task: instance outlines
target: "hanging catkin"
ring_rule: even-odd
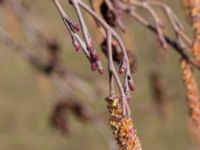
[[[195,126],[200,129],[200,97],[198,89],[198,86],[195,78],[193,72],[191,65],[189,64],[187,60],[183,59],[182,59],[180,63],[182,72],[183,80],[185,84],[186,89],[186,93],[188,101],[189,109],[190,116]]]

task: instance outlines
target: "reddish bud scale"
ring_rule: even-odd
[[[96,71],[97,70],[97,66],[95,62],[92,62],[91,65],[91,69],[92,71]]]
[[[81,47],[78,41],[73,38],[73,40],[72,38],[73,44],[75,48],[76,52],[80,52]]]
[[[89,45],[87,48],[91,56],[96,56],[96,51],[93,46],[94,45]]]
[[[120,66],[119,73],[121,74],[125,72],[127,68],[127,61],[125,59]]]
[[[130,96],[126,96],[126,99],[128,103],[129,105],[131,101],[131,97]]]
[[[98,72],[102,75],[104,74],[104,71],[102,67],[100,68],[98,68]]]
[[[94,46],[90,45],[87,47],[88,52],[89,51],[91,59],[92,62],[96,62],[98,59],[97,55],[96,54],[96,50],[92,47]]]
[[[99,73],[102,75],[104,74],[104,72],[103,68],[99,59],[97,57],[98,60],[96,62],[97,68]]]
[[[69,25],[70,29],[75,33],[79,32],[80,30],[80,25],[76,23],[70,22],[69,20],[65,20]]]
[[[119,72],[121,74],[125,73],[126,69],[127,68],[120,67]]]
[[[131,78],[129,81],[128,79],[128,85],[130,90],[133,91],[135,90],[135,84]]]
[[[75,23],[73,26],[74,31],[79,32],[80,30],[80,25]]]
[[[94,43],[90,42],[87,44],[87,48],[89,52],[90,50],[90,52],[94,49],[93,44]]]
[[[90,53],[92,63],[93,62],[97,62],[99,60],[97,55],[93,53]]]
[[[90,40],[89,44],[91,48],[93,48],[93,44],[94,45],[92,40],[90,38]]]

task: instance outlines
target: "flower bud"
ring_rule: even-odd
[[[91,69],[92,71],[96,71],[97,67],[96,62],[92,62],[91,65]]]
[[[81,47],[78,41],[74,38],[72,38],[72,41],[75,48],[76,52],[80,52]]]
[[[125,59],[120,66],[119,71],[120,74],[122,74],[126,71],[127,67],[127,61]]]
[[[131,79],[128,80],[128,85],[130,90],[133,91],[135,90],[135,84],[133,80]]]
[[[73,23],[73,27],[72,25],[74,31],[77,32],[81,31],[80,30],[80,25],[76,23],[74,25]]]

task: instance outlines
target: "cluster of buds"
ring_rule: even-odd
[[[79,19],[79,23],[74,23],[64,10],[62,6],[61,5],[59,0],[53,0],[53,1],[59,12],[71,36],[73,45],[74,45],[76,51],[78,52],[82,49],[84,53],[90,62],[92,71],[96,71],[96,70],[101,74],[103,74],[104,73],[102,65],[100,60],[94,47],[94,45],[87,28],[83,15],[81,11],[81,7],[87,10],[88,11],[90,11],[90,8],[84,3],[80,0],[70,0],[69,2],[75,9],[77,13],[77,15]],[[83,35],[83,39],[80,37],[79,32]]]
[[[139,139],[136,134],[136,130],[134,129],[133,122],[131,118],[127,116],[123,116],[122,111],[120,100],[118,97],[114,97],[116,98],[107,98],[106,100],[108,104],[108,109],[111,116],[110,115],[109,123],[112,129],[113,133],[113,134],[119,145],[119,149],[122,150],[140,150],[142,149],[141,146]]]
[[[200,129],[200,97],[196,80],[193,74],[193,73],[192,69],[190,65],[187,61],[188,60],[182,59],[181,62],[181,68],[183,75],[183,79],[186,87],[187,93],[187,97],[189,105],[189,110],[191,118],[195,126]]]
[[[191,19],[193,26],[195,39],[193,43],[192,49],[193,53],[197,60],[198,61],[200,62],[200,20],[199,16],[200,12],[200,1],[198,0],[184,0],[184,5],[186,9],[188,15]]]
[[[117,23],[116,22],[117,17],[116,16],[114,12],[110,9],[109,8],[109,7],[105,1],[103,1],[100,7],[101,13],[104,19],[105,21],[106,19],[106,21],[110,26],[115,27]]]
[[[77,17],[79,18],[79,21],[83,38],[77,33],[77,31],[72,29],[74,24],[65,12],[59,0],[53,0],[72,38],[72,41],[76,49],[77,48],[81,48],[91,64],[92,71],[96,70],[101,74],[103,74],[103,68],[101,62],[93,45],[93,41],[90,36],[82,13],[81,8],[94,18],[99,26],[103,27],[104,31],[104,37],[106,41],[105,46],[106,44],[106,51],[108,58],[109,86],[109,95],[112,97],[115,93],[115,84],[117,85],[120,95],[118,103],[119,109],[113,109],[115,118],[118,113],[120,120],[114,122],[119,124],[119,129],[116,129],[115,135],[118,137],[117,140],[121,149],[123,150],[127,149],[128,150],[132,150],[135,144],[134,150],[137,145],[135,141],[140,141],[137,140],[135,131],[132,124],[132,121],[130,118],[131,114],[130,108],[128,103],[130,99],[130,91],[133,91],[135,89],[135,85],[131,75],[131,71],[130,67],[135,65],[130,65],[128,53],[122,40],[116,31],[107,24],[105,20],[100,17],[97,13],[81,0],[70,0],[70,3],[74,8],[77,13]],[[114,64],[114,59],[120,63],[119,73],[125,76],[123,82],[122,82],[120,77]],[[117,23],[122,30],[122,25],[120,21],[120,12],[117,8],[118,11],[114,11],[116,16],[118,16]],[[115,49],[120,52],[122,56],[115,59],[114,57],[118,55],[115,50],[112,50],[114,42],[119,48]],[[112,1],[116,9],[119,3],[114,3],[118,1]],[[134,56],[129,52],[130,57]],[[127,118],[131,123],[128,123]],[[116,112],[119,110],[121,112]]]
[[[102,2],[100,8],[101,13],[105,21],[112,27],[117,27],[122,30],[120,31],[125,31],[125,27],[123,23],[123,15],[124,13],[122,8],[121,10],[120,4],[115,1],[116,0],[112,0],[110,1],[106,1],[108,2],[104,1]]]

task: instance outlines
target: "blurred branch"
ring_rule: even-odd
[[[49,56],[54,57],[50,59],[49,60],[48,64],[44,64],[37,56],[32,53],[34,50],[29,49],[24,46],[20,43],[11,37],[6,31],[1,28],[0,29],[0,41],[8,47],[15,50],[21,54],[23,58],[24,58],[36,68],[45,74],[53,80],[55,85],[58,87],[60,87],[59,90],[62,94],[63,95],[68,95],[67,92],[68,91],[72,91],[70,92],[72,95],[73,91],[73,90],[67,86],[70,86],[74,87],[73,86],[84,92],[87,96],[91,97],[92,96],[93,98],[96,97],[90,94],[88,96],[88,91],[92,91],[91,90],[88,84],[83,81],[78,77],[74,74],[68,70],[64,68],[65,67],[61,65],[60,62],[57,62],[58,58],[57,53],[56,55],[53,51],[49,51]],[[69,85],[67,84],[65,83],[69,83]],[[76,82],[71,82],[74,81]],[[66,91],[64,90],[67,89]]]
[[[5,2],[12,8],[13,12],[14,13],[21,24],[23,28],[27,34],[28,39],[30,40],[34,47],[34,50],[31,51],[34,52],[36,48],[41,50],[41,51],[45,49],[47,50],[48,59],[49,59],[46,65],[47,66],[43,66],[45,72],[51,74],[52,70],[60,72],[58,76],[54,77],[54,78],[59,81],[55,82],[56,83],[60,81],[56,78],[62,78],[62,81],[67,83],[72,87],[73,87],[78,90],[83,92],[86,95],[92,99],[94,99],[95,95],[96,94],[90,93],[92,94],[88,95],[89,91],[93,91],[92,90],[88,84],[79,78],[71,72],[67,71],[65,71],[65,67],[63,66],[61,61],[59,57],[60,49],[60,44],[54,36],[50,35],[51,36],[46,36],[37,29],[35,27],[32,22],[28,13],[20,1],[16,0],[9,0]],[[38,56],[37,60],[41,59],[43,59]],[[35,56],[33,57],[37,57],[36,55],[38,54],[31,54]],[[67,85],[64,85],[65,89],[67,88]],[[39,66],[38,67],[41,65],[35,63],[36,61],[34,63]],[[40,64],[44,60],[39,60],[41,61]],[[68,88],[68,91],[72,89]]]
[[[27,10],[25,9],[20,0],[6,0],[5,3],[10,7],[17,18],[22,26],[24,31],[25,31],[26,35],[30,41],[31,41],[33,45],[37,47],[37,46],[41,45],[44,39],[43,38],[38,30],[39,29],[36,29],[31,20],[29,15],[28,14]]]
[[[71,96],[74,97],[74,92],[71,88],[67,83],[71,80],[77,80],[76,82],[78,83],[81,88],[81,90],[86,89],[89,87],[85,87],[86,83],[80,79],[74,74],[65,69],[60,66],[59,72],[56,67],[55,69],[52,65],[52,67],[48,67],[40,62],[37,57],[36,57],[32,54],[30,49],[26,48],[20,43],[15,40],[5,31],[1,28],[0,29],[0,41],[8,47],[15,50],[20,53],[25,60],[26,60],[36,68],[40,71],[46,75],[50,78],[61,95],[61,97],[65,98],[66,99]],[[87,109],[90,117],[92,117],[96,118],[93,123],[94,126],[99,133],[101,133],[100,135],[104,138],[106,138],[106,143],[108,143],[108,146],[110,150],[112,150],[111,147],[113,146],[113,142],[111,138],[110,139],[104,135],[101,135],[105,132],[101,129],[105,130],[105,128],[98,127],[101,125],[101,127],[104,123],[100,120],[102,119],[94,117],[96,116],[94,112],[91,108],[88,107]],[[47,68],[51,68],[52,69],[47,69]],[[91,99],[91,95],[90,93],[90,97]],[[73,101],[74,103],[77,101]],[[63,77],[64,74],[64,79]]]
[[[185,46],[186,45],[190,47],[192,43],[192,42],[188,36],[184,33],[184,29],[182,24],[178,18],[175,14],[168,6],[161,2],[157,1],[144,1],[130,0],[129,2],[122,0],[119,1],[113,0],[117,3],[122,3],[124,6],[123,10],[126,11],[131,12],[135,12],[136,14],[136,10],[139,8],[142,8],[148,12],[153,19],[154,23],[153,23],[158,35],[158,37],[164,47],[166,48],[167,44],[165,40],[163,31],[164,25],[159,17],[155,11],[152,7],[155,6],[159,7],[163,9],[170,22],[177,37],[178,42],[181,46]],[[184,41],[184,45],[183,43]]]

